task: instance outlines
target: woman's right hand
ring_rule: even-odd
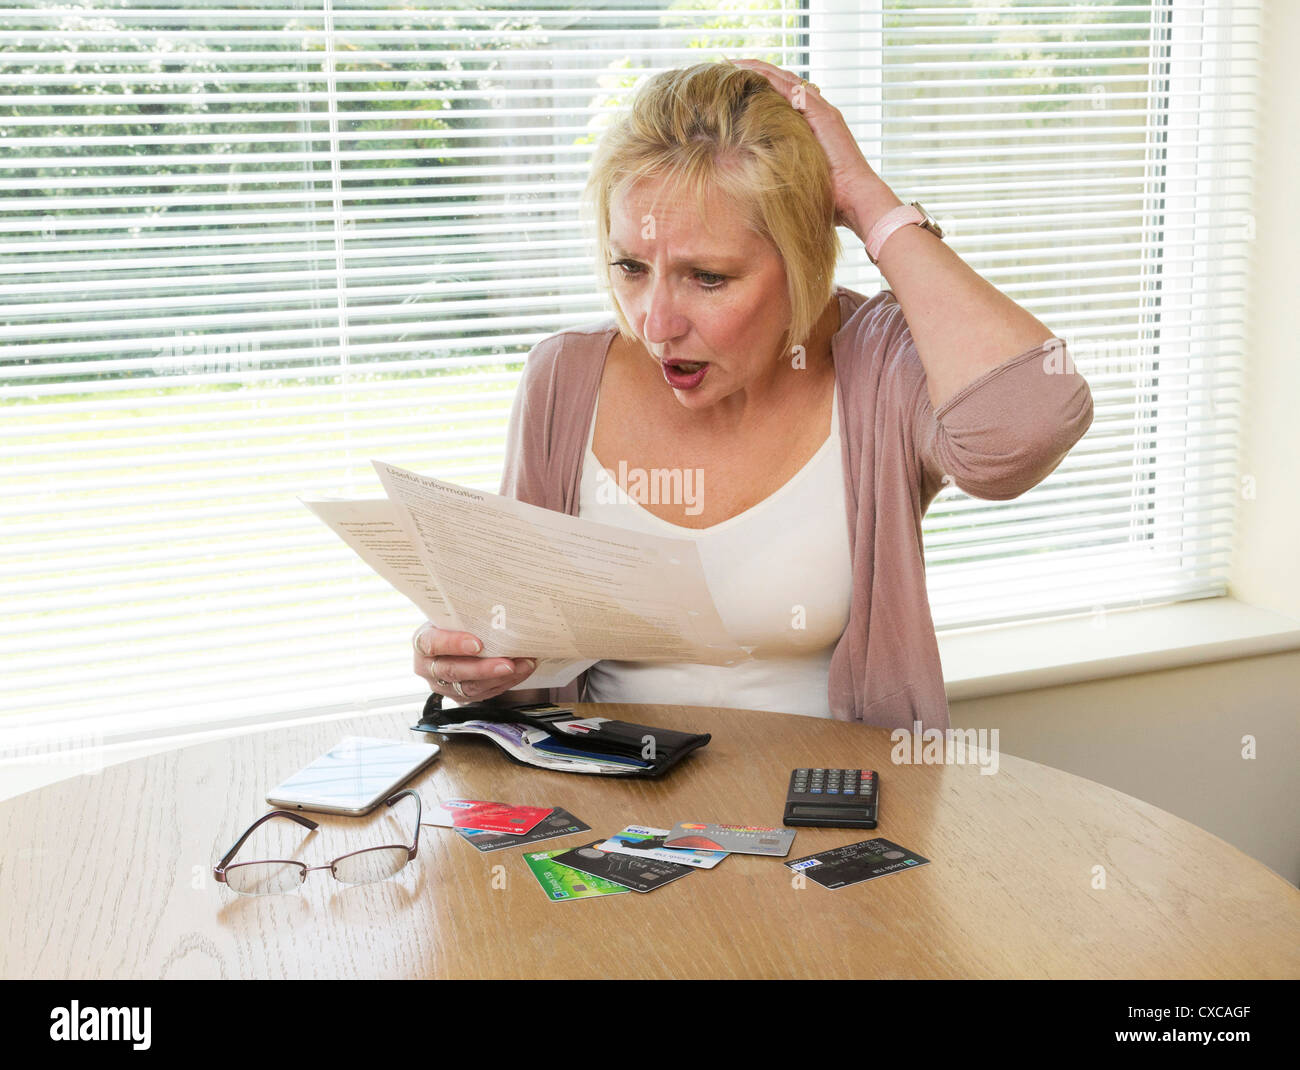
[[[476,656],[482,649],[481,641],[469,633],[441,629],[427,621],[413,635],[414,671],[428,682],[431,689],[458,703],[485,701],[517,686],[536,670],[536,660],[528,658],[485,658]]]

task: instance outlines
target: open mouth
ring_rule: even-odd
[[[661,365],[666,380],[673,388],[686,390],[696,388],[703,380],[710,366],[708,362],[668,361],[661,361]]]

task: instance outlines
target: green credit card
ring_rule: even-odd
[[[556,850],[530,853],[522,855],[534,877],[552,901],[559,901],[630,892],[630,889],[593,875],[587,874],[553,862],[556,856],[567,853],[568,847]]]

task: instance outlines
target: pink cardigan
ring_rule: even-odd
[[[1090,388],[1065,357],[1063,340],[1053,339],[986,372],[934,411],[926,387],[926,376],[898,301],[887,289],[870,298],[838,285],[842,325],[831,341],[838,391],[853,588],[848,623],[834,650],[829,671],[829,706],[835,718],[886,727],[949,727],[949,711],[926,585],[920,520],[948,477],[963,491],[976,498],[1002,500],[1019,496],[1049,475],[1093,422]],[[557,332],[537,343],[528,356],[509,425],[501,494],[574,516],[578,510],[581,471],[605,359],[617,329],[612,319]],[[549,694],[552,702],[578,702],[586,674]]]

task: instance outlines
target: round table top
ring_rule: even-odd
[[[1210,833],[1147,803],[1074,775],[1005,754],[984,772],[979,764],[896,764],[886,729],[789,715],[699,707],[578,704],[577,713],[713,735],[660,780],[574,775],[513,765],[488,740],[412,733],[418,712],[366,716],[251,733],[126,762],[0,803],[0,902],[5,903],[0,975],[9,978],[1279,978],[1300,976],[1300,892],[1271,870]],[[265,792],[348,734],[440,743],[441,756],[409,783],[426,803],[456,797],[565,808],[592,827],[590,832],[482,854],[449,828],[423,827],[417,858],[392,880],[349,888],[317,870],[295,894],[239,897],[212,879],[212,866],[268,806]],[[881,780],[880,825],[874,830],[800,828],[787,859],[736,854],[655,891],[552,903],[521,858],[525,852],[583,846],[634,823],[668,829],[680,821],[780,825],[790,770],[801,765],[876,769]],[[312,866],[360,847],[409,839],[409,805],[354,818],[313,814],[321,829],[309,836],[293,822],[265,822],[237,857],[299,857]],[[929,859],[930,864],[833,891],[796,877],[782,862],[879,836]]]

